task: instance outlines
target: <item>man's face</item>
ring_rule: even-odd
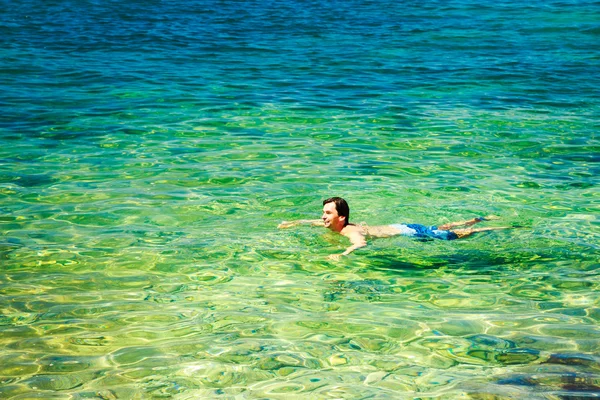
[[[329,228],[339,226],[341,220],[342,227],[344,222],[345,218],[339,216],[336,208],[335,203],[331,202],[324,205],[322,219],[326,228]]]

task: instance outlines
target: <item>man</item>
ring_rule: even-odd
[[[355,250],[367,246],[366,236],[380,238],[401,235],[423,238],[431,238],[445,240],[452,240],[467,237],[474,233],[508,228],[506,227],[468,228],[478,222],[499,219],[493,216],[474,218],[470,220],[445,224],[438,227],[434,226],[429,227],[418,224],[396,224],[380,226],[366,226],[351,224],[349,220],[349,206],[343,198],[333,197],[323,201],[323,214],[320,220],[311,220],[283,221],[277,228],[287,228],[302,224],[310,224],[316,226],[323,226],[348,238],[352,244],[343,253],[330,255],[329,259],[338,260],[343,256],[347,255]],[[461,229],[451,229],[460,226],[466,227]]]

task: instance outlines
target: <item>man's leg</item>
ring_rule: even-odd
[[[497,230],[509,229],[512,227],[488,227],[486,228],[475,228],[455,229],[450,231],[454,233],[455,233],[459,239],[467,237],[475,233],[488,231]]]
[[[485,221],[495,220],[499,219],[499,217],[490,215],[491,216],[473,218],[473,219],[465,221],[456,222],[444,224],[437,227],[440,230],[449,230],[452,228],[460,226],[471,226],[480,222]]]

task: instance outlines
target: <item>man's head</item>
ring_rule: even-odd
[[[349,222],[349,207],[347,203],[343,198],[337,197],[332,197],[323,201],[323,212],[322,219],[326,228],[328,228],[338,232],[342,230]]]

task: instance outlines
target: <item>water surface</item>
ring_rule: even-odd
[[[598,194],[599,160],[599,7],[595,1],[400,2],[224,1],[28,1],[0,3],[0,145],[0,397],[10,399],[50,398],[101,399],[160,398],[330,398],[543,399],[596,398],[600,392],[600,330]],[[348,242],[317,228],[275,229],[280,220],[319,218],[322,199],[335,195],[349,199],[353,222],[439,224],[493,213],[502,219],[485,225],[514,227],[453,242],[384,238],[334,264],[326,256],[342,251]]]

